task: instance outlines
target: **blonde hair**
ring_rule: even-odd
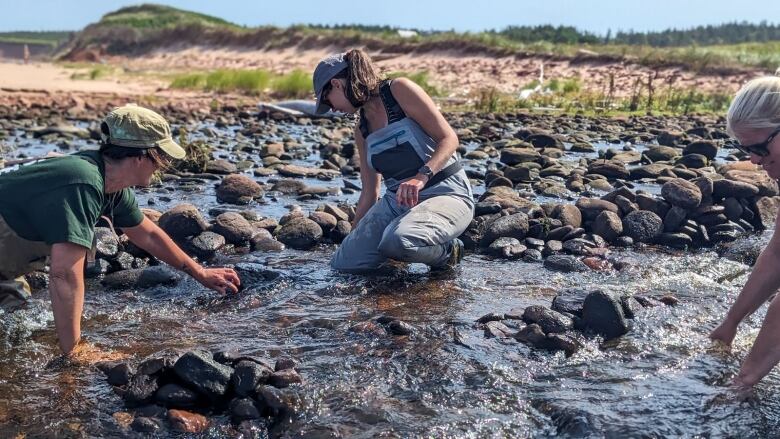
[[[369,56],[362,49],[353,49],[345,53],[345,58],[348,64],[346,71],[346,81],[352,96],[356,101],[362,105],[369,100],[371,96],[376,94],[381,81],[373,62]]]
[[[780,127],[780,76],[766,76],[751,80],[738,91],[729,108],[727,115],[727,123],[726,128],[730,135],[735,136],[735,131],[744,130],[776,128]]]

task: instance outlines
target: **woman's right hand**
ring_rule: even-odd
[[[726,319],[717,327],[710,333],[709,338],[714,341],[719,341],[728,346],[732,343],[737,331],[737,326]]]

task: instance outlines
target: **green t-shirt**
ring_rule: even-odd
[[[104,215],[111,219],[114,226],[120,228],[138,226],[143,219],[132,191],[128,188],[112,194],[104,194],[105,165],[101,154],[97,151],[86,151],[71,155],[43,160],[0,175],[0,213],[10,227],[22,238],[33,241],[42,241],[50,245],[68,242],[91,248],[94,235],[94,229],[100,217]]]

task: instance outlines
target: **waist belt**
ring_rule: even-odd
[[[463,169],[460,161],[456,161],[449,165],[435,174],[425,185],[423,188],[423,190],[433,186],[443,181]]]

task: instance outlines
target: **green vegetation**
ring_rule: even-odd
[[[170,84],[170,88],[210,91],[221,93],[234,92],[256,95],[271,94],[277,97],[290,98],[303,98],[312,94],[312,85],[310,73],[300,70],[296,70],[284,75],[279,75],[263,70],[218,70],[211,72],[191,73],[178,75],[174,77]]]
[[[617,97],[615,88],[598,91],[588,91],[583,89],[578,78],[559,79],[555,79],[545,82],[540,92],[535,93],[526,99],[521,99],[514,94],[501,93],[494,88],[485,88],[477,91],[472,98],[472,104],[466,108],[482,112],[503,112],[521,108],[548,111],[553,110],[568,113],[607,114],[643,114],[648,113],[677,115],[695,113],[716,113],[721,114],[726,111],[732,97],[730,93],[720,93],[704,94],[693,88],[678,88],[671,84],[653,85],[652,81],[635,83],[630,96]]]
[[[0,33],[0,43],[24,44],[33,45],[47,45],[53,48],[70,38],[72,32],[58,31],[49,31],[47,32],[4,32]]]
[[[94,67],[88,67],[88,71],[78,71],[72,74],[71,74],[70,78],[74,80],[83,80],[87,79],[91,80],[95,80],[107,77],[115,73],[115,69],[113,67],[101,65],[98,65]]]
[[[183,10],[167,6],[151,4],[142,4],[144,5],[125,7],[111,13],[104,15],[98,25],[105,26],[124,26],[139,29],[156,29],[195,24],[210,27],[220,27],[240,30],[240,26],[219,18],[203,14]]]
[[[400,72],[392,72],[386,76],[390,79],[394,79],[400,77],[404,77],[414,82],[422,88],[428,95],[433,97],[440,96],[443,94],[441,90],[430,84],[429,79],[429,74],[427,71],[423,71],[411,73],[399,71]]]
[[[170,167],[180,172],[189,172],[200,173],[205,171],[207,163],[211,160],[211,147],[202,140],[190,141],[187,131],[183,128],[179,128],[178,144],[185,150],[186,154],[185,158],[181,160],[175,160]]]

